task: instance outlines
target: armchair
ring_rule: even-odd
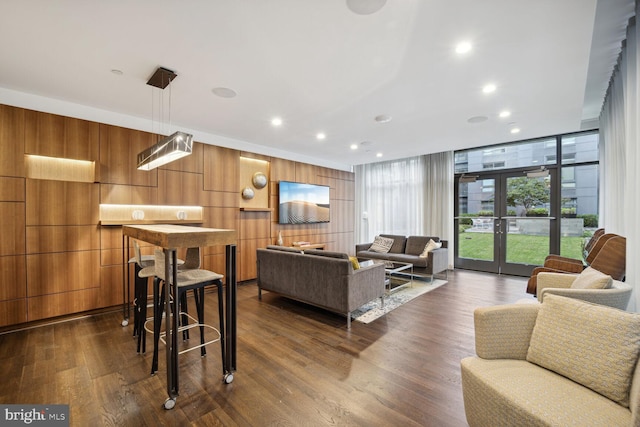
[[[531,294],[536,295],[537,280],[537,275],[543,272],[566,273],[579,273],[587,266],[592,266],[596,269],[610,275],[616,280],[621,280],[624,276],[624,272],[620,277],[620,261],[625,265],[626,239],[616,234],[610,233],[601,235],[596,242],[591,245],[590,244],[596,236],[594,232],[594,236],[587,245],[590,249],[584,261],[556,255],[550,255],[546,257],[543,266],[534,268],[527,284],[527,288],[526,292]],[[610,255],[604,256],[606,251],[603,251],[606,245],[608,251],[614,251],[619,259],[613,260]],[[596,261],[601,253],[603,257]],[[609,242],[612,238],[614,242]]]
[[[537,298],[542,303],[546,295],[559,295],[617,308],[622,310],[626,309],[632,293],[632,288],[629,284],[616,280],[611,280],[611,284],[609,288],[598,289],[572,288],[572,285],[576,280],[579,275],[573,274],[555,273],[543,272],[538,275]]]

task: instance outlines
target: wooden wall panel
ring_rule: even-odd
[[[0,256],[8,255],[25,254],[25,204],[21,202],[0,202]]]
[[[208,145],[204,145],[204,189],[207,190],[231,192],[237,194],[237,189],[239,185],[239,152],[236,150]]]
[[[99,184],[82,183],[27,179],[27,200],[26,204],[27,216],[27,225],[93,225],[98,224],[99,214]]]
[[[270,238],[271,212],[263,212],[243,211],[240,215],[240,233],[241,239],[251,239]]]
[[[88,225],[86,226],[30,226],[26,228],[27,244],[27,253],[29,254],[91,250],[96,250],[100,249],[100,235],[98,225]]]
[[[100,288],[85,289],[57,294],[44,295],[36,297],[28,298],[27,302],[28,306],[28,321],[35,321],[65,315],[84,312],[99,307],[100,295]]]
[[[203,191],[203,175],[201,174],[183,172],[168,170],[158,170],[158,186],[159,190],[158,199],[158,204],[163,205],[182,205],[199,206],[206,196],[202,195]]]
[[[208,191],[203,191],[201,194],[201,206],[206,207],[234,208],[239,209],[239,198],[237,192]]]
[[[26,298],[26,272],[25,255],[18,255],[16,256],[4,256],[0,257],[0,300],[9,300],[22,298]]]
[[[4,105],[0,105],[0,176],[24,177],[24,141],[25,111],[24,109],[12,107]]]
[[[240,244],[238,253],[239,259],[238,266],[238,281],[245,281],[255,279],[257,276],[257,270],[256,266],[257,254],[256,250],[259,248],[266,248],[267,245],[271,244],[269,238],[262,238],[258,239],[254,239],[242,240]]]
[[[18,324],[27,322],[27,300],[25,299],[0,301],[0,327]]]
[[[149,186],[157,186],[157,169],[150,171],[137,171],[137,154],[155,143],[157,138],[152,134],[145,132],[113,126],[100,124],[100,182],[106,183]]]
[[[122,285],[123,279],[122,273],[123,275],[122,264],[118,265],[106,266],[100,268],[99,274],[100,276],[100,291],[98,295],[98,306],[103,307],[108,307],[122,305],[123,299],[123,289]],[[130,300],[133,301],[134,295],[134,268],[130,268]],[[152,292],[147,295],[151,296]]]
[[[29,273],[27,277],[27,296],[30,297],[72,291],[81,289],[98,288],[100,284],[100,251],[90,251],[27,255],[27,269]]]
[[[137,186],[110,184],[100,184],[100,203],[105,204],[129,204],[152,205],[159,204],[157,195],[158,191],[157,187]]]
[[[99,123],[51,114],[27,110],[25,117],[25,153],[45,156],[94,161],[98,161],[99,133]]]
[[[273,182],[277,184],[277,182],[281,180],[292,181],[296,181],[296,162],[291,161],[277,158],[273,158],[270,164],[271,168],[270,173],[270,177]]]
[[[0,177],[0,202],[4,201],[11,202],[25,202],[25,178]]]

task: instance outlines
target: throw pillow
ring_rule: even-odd
[[[430,239],[423,251],[419,256],[419,257],[424,258],[428,257],[429,252],[442,246],[442,242],[435,242],[434,240]]]
[[[368,250],[380,253],[388,253],[390,249],[393,244],[394,240],[392,239],[379,236],[376,236],[372,244]]]
[[[625,407],[629,407],[629,397],[631,381],[640,350],[640,314],[628,312],[575,299],[549,294],[544,299],[535,322],[526,359],[531,362],[564,376],[607,397]]]
[[[354,270],[356,270],[360,268],[360,265],[358,260],[356,257],[350,256],[349,259],[352,265]]]
[[[586,267],[576,278],[570,287],[574,289],[605,289],[610,288],[612,284],[612,277],[590,267]]]

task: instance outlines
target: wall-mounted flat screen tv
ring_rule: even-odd
[[[321,185],[309,184],[286,181],[279,181],[279,224],[298,224],[321,223],[330,222],[330,187]]]

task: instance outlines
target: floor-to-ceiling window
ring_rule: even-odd
[[[455,267],[509,274],[528,275],[535,266],[542,264],[546,255],[556,253],[580,259],[583,242],[598,226],[598,132],[585,132],[460,151],[455,153],[455,253]]]

